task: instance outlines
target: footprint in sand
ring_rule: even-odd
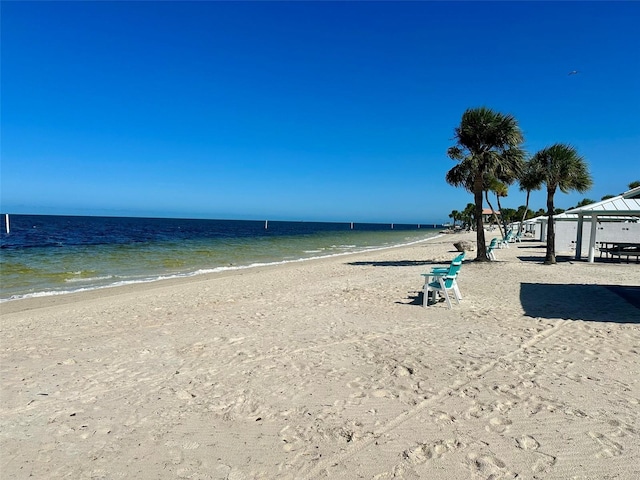
[[[396,465],[389,471],[378,474],[372,477],[372,480],[389,480],[396,479],[415,480],[419,480],[421,477],[412,467],[400,464],[401,465]]]
[[[588,432],[588,435],[598,443],[603,449],[596,455],[600,458],[606,458],[611,457],[618,456],[622,455],[623,449],[622,445],[618,443],[613,441],[606,436],[602,434],[595,432]]]
[[[546,454],[540,452],[536,452],[535,455],[539,456],[536,461],[532,467],[532,471],[537,474],[547,472],[556,462],[556,457]]]
[[[531,451],[536,459],[531,468],[534,473],[538,474],[546,472],[556,463],[556,457],[538,451],[540,444],[535,438],[527,435],[524,435],[516,440],[516,447],[523,450]]]
[[[466,446],[458,440],[459,439],[453,439],[441,440],[434,443],[421,443],[410,449],[404,451],[402,455],[405,460],[414,465],[422,464],[433,458],[439,458],[448,453],[459,449]]]
[[[516,440],[517,447],[524,450],[537,450],[540,445],[538,441],[534,438],[530,436],[525,435],[520,438]]]
[[[498,479],[512,479],[517,478],[517,474],[509,470],[504,462],[495,456],[489,455],[479,455],[471,452],[467,457],[466,466],[475,474],[483,478]]]
[[[509,428],[509,426],[512,422],[508,419],[500,417],[494,417],[490,419],[489,424],[485,427],[487,431],[490,431],[498,433],[502,433]]]
[[[456,422],[456,418],[446,412],[440,411],[429,411],[429,415],[433,418],[436,424],[441,424],[448,425],[452,424]]]
[[[486,405],[476,403],[475,405],[474,405],[467,411],[466,416],[468,418],[474,418],[478,419],[482,417],[487,409]]]

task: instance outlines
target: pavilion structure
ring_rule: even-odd
[[[590,232],[588,250],[588,262],[593,262],[595,256],[598,219],[603,220],[633,223],[640,221],[640,186],[614,197],[605,200],[569,210],[559,215],[568,218],[576,216],[578,221],[576,244],[576,260],[581,259],[582,253],[582,245],[583,227],[585,220],[590,222]],[[638,242],[640,245],[640,238]]]

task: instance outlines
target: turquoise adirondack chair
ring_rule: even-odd
[[[436,273],[445,274],[449,271],[449,267],[434,267],[436,268],[432,268],[431,273]],[[466,251],[463,251],[463,252],[454,258],[451,263],[458,262],[462,263],[464,260],[466,256]],[[428,274],[421,274],[424,276],[430,275]]]
[[[514,241],[514,236],[512,230],[508,231],[504,239],[499,240],[498,242],[498,246],[499,248],[503,248],[504,247],[509,248],[509,243],[513,241]]]
[[[462,298],[456,282],[456,278],[462,265],[462,261],[457,261],[457,256],[445,272],[432,271],[430,274],[423,274],[426,279],[423,289],[423,306],[427,306],[431,292],[435,303],[438,293],[443,295],[447,303],[448,309],[452,308],[451,300],[448,293],[452,291],[458,305]]]
[[[495,255],[493,252],[498,245],[498,240],[497,238],[493,238],[490,244],[487,248],[486,252],[489,259],[495,261],[496,259]]]

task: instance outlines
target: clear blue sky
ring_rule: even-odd
[[[528,153],[557,142],[572,143],[587,160],[596,185],[587,194],[556,195],[557,207],[568,208],[586,196],[598,201],[603,195],[622,193],[629,182],[640,179],[640,37],[637,26],[640,10],[639,2],[242,2],[2,2],[1,211],[10,213],[91,214],[176,217],[430,223],[448,220],[448,214],[472,201],[471,194],[445,184],[445,172],[456,164],[445,155],[462,114],[469,107],[485,106],[516,116],[525,135]],[[502,206],[515,208],[525,202],[516,184]],[[544,207],[544,192],[532,193],[532,209]]]

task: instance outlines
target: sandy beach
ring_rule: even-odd
[[[496,251],[496,263],[464,263],[458,282],[464,299],[450,310],[442,303],[422,308],[422,274],[435,265],[446,265],[455,255],[454,240],[475,240],[475,234],[446,235],[412,246],[193,278],[2,303],[1,344],[0,477],[5,479],[117,479],[313,479],[317,478],[410,479],[640,479],[640,308],[629,301],[640,284],[640,264],[561,261],[553,266],[542,265],[545,245],[530,240]]]

